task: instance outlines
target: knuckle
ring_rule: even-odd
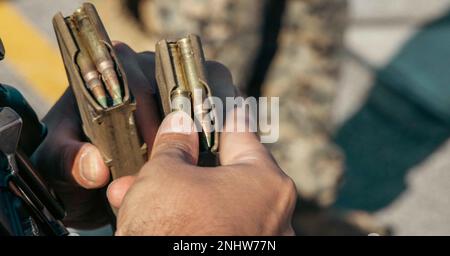
[[[226,66],[220,62],[215,60],[209,60],[205,62],[207,63],[206,64],[207,68],[212,70],[214,69],[218,70],[222,69],[223,70],[227,70]]]
[[[154,153],[152,158],[158,158],[160,159],[165,158],[174,159],[173,156],[176,155],[180,156],[191,161],[195,160],[194,154],[195,150],[194,150],[193,146],[186,142],[183,141],[186,141],[179,138],[185,136],[178,134],[166,134],[159,138],[163,139],[162,140],[153,151]]]
[[[295,183],[289,176],[285,175],[284,176],[282,182],[282,187],[284,190],[283,197],[285,197],[287,199],[288,205],[292,206],[295,204],[297,197],[297,192]]]
[[[159,152],[163,152],[171,150],[175,150],[185,152],[191,152],[192,150],[191,146],[186,143],[178,141],[165,141],[158,145],[158,150]]]
[[[116,40],[112,42],[113,46],[113,47],[117,52],[121,52],[129,49],[128,48],[128,47],[124,42],[120,41],[116,41]]]
[[[155,55],[155,53],[150,51],[141,51],[143,52],[139,52],[138,55],[143,58],[148,58],[149,60],[153,60]]]
[[[128,57],[135,56],[136,52],[132,49],[126,44],[122,42],[114,42],[113,45],[113,47],[119,59],[123,60]]]
[[[231,80],[232,75],[229,69],[223,64],[217,61],[207,61],[206,64],[206,66],[208,73],[211,77],[215,77],[219,76],[220,77],[231,81],[232,79]]]
[[[73,170],[70,170],[73,168],[73,164],[75,160],[77,152],[71,147],[67,146],[64,147],[62,147],[61,152],[61,156],[58,163],[57,167],[55,171],[57,175],[55,176],[65,179],[69,177],[69,173]]]

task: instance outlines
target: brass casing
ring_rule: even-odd
[[[79,69],[76,63],[76,59],[79,48],[74,39],[70,28],[66,22],[70,17],[65,17],[60,13],[56,14],[53,19],[53,24],[69,82],[75,96],[82,122],[83,130],[85,134],[89,139],[101,152],[105,162],[110,169],[113,179],[128,175],[136,174],[144,164],[147,158],[147,148],[146,144],[142,143],[136,126],[134,114],[136,107],[136,103],[129,89],[127,77],[121,64],[117,57],[110,40],[94,6],[89,3],[84,3],[82,7],[94,26],[99,39],[108,49],[114,62],[116,71],[122,87],[123,102],[115,106],[104,108],[97,102],[86,87]]]
[[[177,40],[161,40],[156,45],[155,56],[156,70],[155,70],[159,93],[159,99],[163,114],[165,116],[172,112],[174,106],[171,106],[175,96],[181,95],[185,97],[190,97],[192,104],[192,112],[199,106],[193,106],[200,103],[194,103],[193,95],[195,94],[194,89],[201,89],[204,93],[208,101],[212,95],[212,91],[208,84],[205,67],[205,59],[200,39],[198,36],[190,34],[187,36]],[[216,126],[209,139],[202,138],[202,133],[199,133],[200,137],[200,145],[205,144],[209,145],[200,148],[200,152],[198,165],[203,166],[215,166],[219,165],[219,157],[218,153],[219,145],[219,133]],[[174,54],[175,50],[170,47],[178,47],[179,54]]]

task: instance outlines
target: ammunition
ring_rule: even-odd
[[[204,109],[203,104],[208,95],[205,87],[205,83],[200,80],[199,72],[196,65],[194,57],[194,51],[191,44],[189,36],[178,40],[177,43],[178,47],[181,58],[183,64],[184,74],[190,90],[192,94],[192,105],[194,116],[199,118],[202,131],[201,142],[206,149],[212,148],[212,136],[209,123],[202,123],[208,120],[204,116],[208,114],[208,110]],[[198,93],[200,93],[201,97],[197,96]]]
[[[194,35],[188,35],[187,37],[177,40],[162,40],[157,43],[155,54],[155,70],[159,96],[159,103],[165,116],[176,110],[188,111],[182,104],[189,104],[189,114],[195,122],[195,126],[202,129],[198,132],[199,138],[199,153],[198,166],[215,166],[220,165],[219,156],[219,133],[218,129],[210,129],[213,121],[214,128],[218,128],[218,122],[216,122],[217,112],[212,106],[213,102],[211,98],[213,95],[206,76],[204,55],[199,37]],[[209,101],[211,109],[204,108],[203,102]]]
[[[180,60],[178,48],[176,43],[168,43],[169,51],[172,57],[173,62],[172,64],[175,71],[174,73],[175,75],[174,79],[176,80],[177,87],[175,87],[171,94],[172,107],[174,111],[179,110],[183,111],[183,107],[184,99],[190,99],[191,94],[184,76],[183,75],[183,71],[182,64]],[[190,115],[190,113],[187,114]]]
[[[78,55],[77,53],[76,61],[87,87],[92,93],[97,101],[102,107],[107,108],[107,99],[105,91],[103,87],[102,81],[100,80],[100,76],[83,43],[79,36],[78,31],[74,22],[71,18],[68,21],[69,25],[73,32],[74,39],[78,46],[79,50]]]
[[[88,16],[84,12],[80,7],[74,14],[81,37],[86,46],[86,47],[98,70],[101,74],[104,81],[107,89],[113,101],[114,106],[118,104],[122,103],[122,94],[120,85],[115,69],[114,63],[109,53],[108,49],[102,41],[97,37],[95,29]]]

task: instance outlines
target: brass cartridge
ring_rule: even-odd
[[[185,103],[187,98],[190,104],[189,114],[194,121],[199,131],[199,139],[200,153],[198,166],[214,166],[219,165],[218,149],[219,139],[218,129],[210,122],[216,117],[214,110],[205,108],[205,101],[210,101],[212,96],[205,72],[204,55],[199,37],[194,35],[188,35],[187,37],[176,40],[163,40],[158,42],[156,46],[156,77],[158,85],[161,106],[164,115],[168,115],[170,112],[178,110],[186,110],[180,106]],[[209,102],[209,106],[213,106],[212,102]]]

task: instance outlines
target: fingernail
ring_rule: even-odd
[[[96,183],[98,179],[98,175],[100,170],[100,166],[99,159],[101,159],[96,150],[90,146],[86,146],[81,154],[80,159],[80,175],[86,180],[91,182]]]
[[[180,133],[189,134],[193,132],[193,122],[190,116],[184,112],[182,111],[171,112],[167,117],[165,117],[160,126],[158,132],[158,134],[169,133]]]

